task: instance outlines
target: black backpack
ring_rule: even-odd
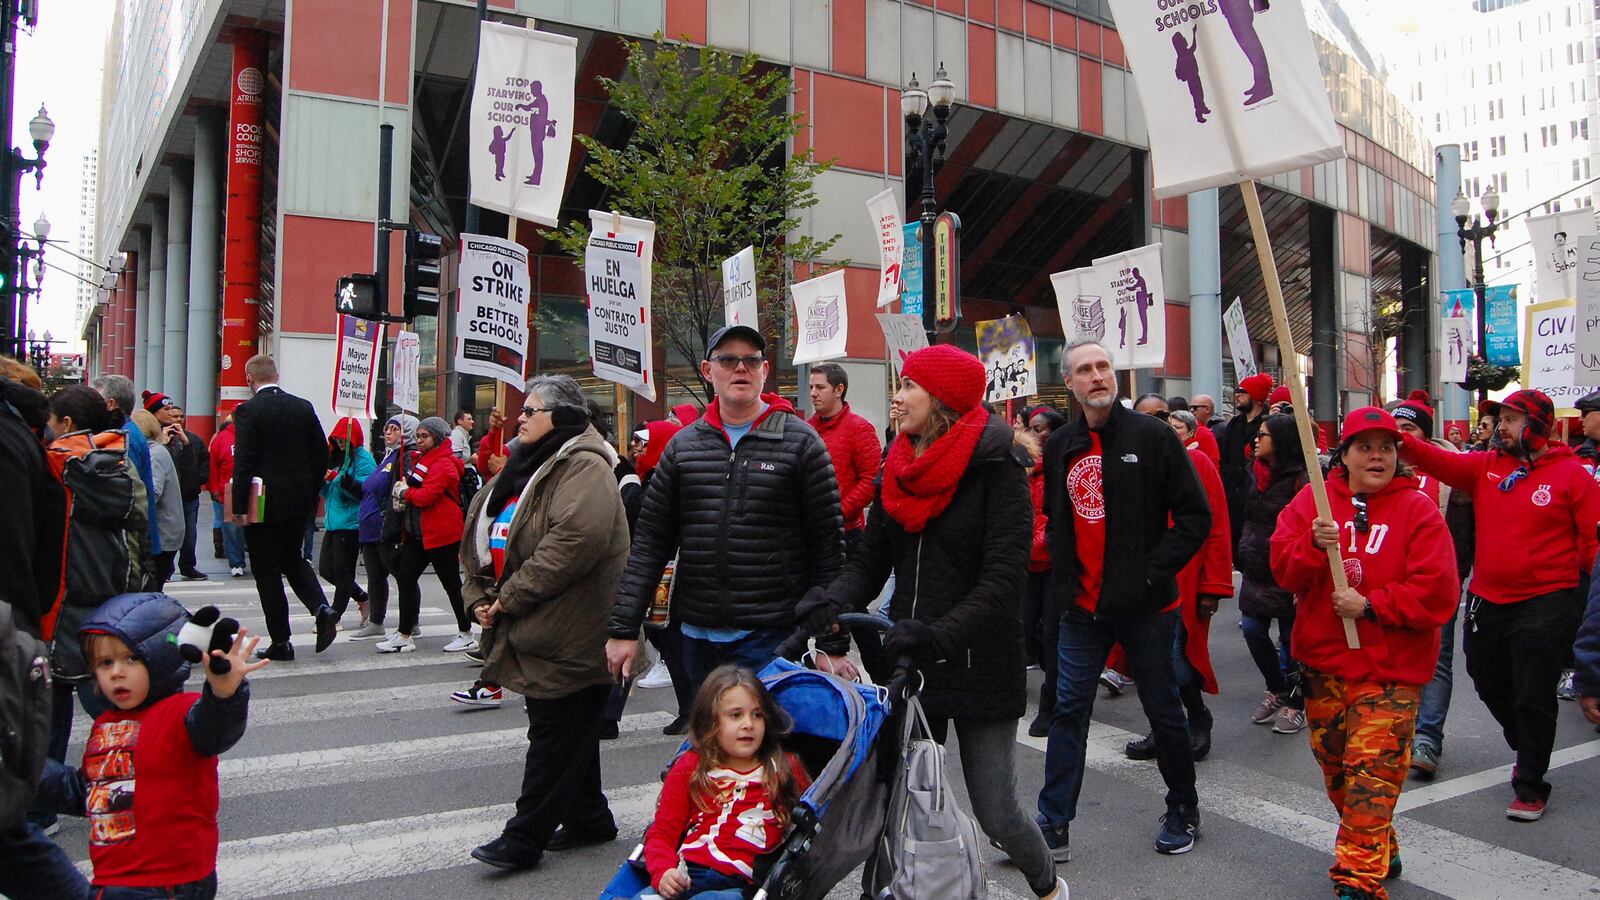
[[[483,484],[483,480],[475,465],[469,463],[465,467],[459,483],[459,502],[463,513],[467,512],[475,496]]]
[[[44,763],[50,735],[52,692],[48,644],[17,627],[11,603],[0,600],[0,831],[8,830],[20,821],[32,803]]]

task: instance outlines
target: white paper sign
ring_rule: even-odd
[[[1335,122],[1301,3],[1289,0],[1177,0],[1109,0],[1142,101],[1154,163],[1154,195],[1164,198],[1284,172],[1344,156],[1341,133]]]
[[[469,117],[470,203],[552,227],[558,225],[574,131],[577,39],[489,21],[480,22],[478,61]]]
[[[1525,333],[1523,349],[1525,363],[1521,380],[1524,387],[1541,391],[1551,399],[1559,415],[1571,415],[1576,413],[1576,402],[1595,387],[1578,385],[1575,370],[1574,338],[1575,332],[1575,302],[1569,299],[1529,304],[1524,310]]]
[[[928,346],[926,333],[923,329],[923,323],[921,315],[878,313],[876,317],[883,332],[895,375],[899,375],[905,359],[910,354]]]
[[[1112,304],[1112,287],[1103,277],[1103,271],[1092,266],[1051,274],[1050,279],[1056,298],[1063,331],[1069,344],[1075,341],[1092,340],[1101,342],[1110,348],[1111,344],[1107,339],[1107,310]]]
[[[653,256],[654,222],[590,209],[591,235],[585,258],[585,280],[589,301],[589,350],[595,375],[626,387],[651,401],[657,396],[651,369],[653,350],[650,293]]]
[[[1014,314],[1000,319],[975,322],[975,334],[979,357],[985,367],[987,377],[985,399],[991,402],[1000,402],[1033,396],[1037,390],[1035,340],[1024,316]]]
[[[369,420],[375,417],[374,406],[375,390],[378,367],[378,349],[382,344],[383,324],[341,315],[336,350],[332,405],[335,412]]]
[[[1565,212],[1528,219],[1527,226],[1535,260],[1535,288],[1537,300],[1541,302],[1575,297],[1577,289],[1577,272],[1579,261],[1577,241],[1580,236],[1595,233],[1594,211],[1587,209],[1578,209]]]
[[[756,290],[756,269],[753,247],[748,246],[722,262],[725,320],[725,325],[743,324],[759,330],[758,317],[758,304]]]
[[[527,249],[513,241],[487,235],[462,233],[456,313],[455,363],[457,371],[497,379],[520,390],[524,385],[528,341],[531,291]]]
[[[1575,364],[1575,380],[1600,385],[1600,234],[1586,234],[1572,238],[1577,250]]]
[[[1241,298],[1236,297],[1232,304],[1225,310],[1223,317],[1237,380],[1256,374],[1258,370],[1249,336]]]
[[[397,333],[393,351],[391,378],[394,404],[404,411],[416,414],[420,409],[420,369],[421,347],[420,337],[416,332],[402,331]]]
[[[1114,364],[1120,369],[1156,368],[1164,365],[1166,350],[1164,286],[1161,261],[1161,247],[1159,243],[1094,260],[1097,277],[1110,286],[1111,293],[1105,305],[1107,345],[1111,351]]]
[[[888,305],[898,298],[902,288],[901,263],[903,256],[903,231],[898,204],[893,189],[886,189],[867,201],[867,209],[872,220],[880,251],[880,276],[876,306],[880,308]]]
[[[1460,384],[1466,380],[1468,372],[1467,361],[1473,350],[1475,325],[1472,315],[1461,304],[1447,301],[1443,305],[1440,320],[1441,327],[1440,342],[1441,356],[1440,377],[1442,382]]]
[[[838,269],[827,274],[794,284],[791,289],[797,318],[797,341],[793,364],[809,363],[845,356],[848,322],[844,270]]]

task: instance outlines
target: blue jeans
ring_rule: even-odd
[[[1296,671],[1297,664],[1292,655],[1291,634],[1295,617],[1276,617],[1256,616],[1242,613],[1240,625],[1248,649],[1253,660],[1264,679],[1267,690],[1286,696],[1290,693],[1289,673]],[[1274,621],[1278,623],[1279,639],[1275,644],[1271,637],[1271,626]],[[1303,709],[1303,695],[1289,701],[1295,709]]]
[[[1451,700],[1453,681],[1453,660],[1456,625],[1460,607],[1441,628],[1440,652],[1433,677],[1423,690],[1416,725],[1414,743],[1418,745],[1427,744],[1437,751],[1442,751],[1444,726]]]
[[[224,552],[230,568],[243,568],[246,564],[245,542],[240,526],[224,521],[222,502],[213,499],[212,503],[214,522],[219,523],[223,539]]]
[[[742,639],[730,642],[717,642],[683,635],[682,640],[683,669],[688,678],[691,698],[698,693],[700,686],[711,671],[723,664],[734,664],[758,672],[776,657],[776,648],[793,632],[789,629],[770,628],[755,630]]]
[[[736,878],[707,867],[690,863],[686,866],[690,880],[689,889],[679,896],[696,898],[700,900],[744,900],[747,895],[746,887],[753,894],[754,888],[751,882],[741,878]],[[638,900],[654,900],[659,896],[653,888],[646,888],[634,896]]]
[[[1180,617],[1177,611],[1135,616],[1094,616],[1074,604],[1063,615],[1060,628],[1056,715],[1048,737],[1044,785],[1038,797],[1039,822],[1046,827],[1063,828],[1074,819],[1084,776],[1086,743],[1098,681],[1113,644],[1121,642],[1155,741],[1158,767],[1168,788],[1165,800],[1169,811],[1193,810],[1198,803],[1189,729],[1173,671],[1174,634]]]
[[[76,868],[64,850],[43,833],[42,828],[31,822],[23,822],[0,835],[0,895],[16,898],[70,898],[76,900],[85,896],[90,884]]]

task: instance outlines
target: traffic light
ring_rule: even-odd
[[[384,311],[381,306],[380,286],[378,276],[371,274],[354,274],[338,279],[335,296],[336,313],[370,321],[382,321]]]
[[[406,238],[403,307],[404,317],[409,321],[421,316],[439,316],[439,294],[443,245],[440,237],[409,227]]]

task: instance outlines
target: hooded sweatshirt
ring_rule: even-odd
[[[338,467],[330,470],[323,488],[325,500],[325,530],[330,531],[352,531],[358,529],[360,508],[364,499],[363,486],[365,479],[375,471],[377,465],[371,453],[363,444],[363,431],[358,420],[352,417],[343,417],[336,423],[330,435],[330,442],[341,438],[349,441],[349,449],[340,457]]]
[[[1402,454],[1410,463],[1454,488],[1471,493],[1477,534],[1488,539],[1479,541],[1470,591],[1494,604],[1512,603],[1578,586],[1580,575],[1591,569],[1599,549],[1595,530],[1600,518],[1600,487],[1567,447],[1553,443],[1508,490],[1501,490],[1501,481],[1525,464],[1522,460],[1500,449],[1455,453],[1407,436],[1401,446]]]
[[[109,709],[96,719],[86,744],[81,770],[48,762],[39,796],[55,810],[89,817],[89,851],[96,885],[139,887],[179,885],[202,879],[215,870],[219,836],[217,820],[219,806],[218,755],[233,746],[245,731],[249,693],[247,680],[229,699],[217,699],[206,685],[202,693],[181,691],[190,668],[172,639],[189,618],[185,609],[173,599],[157,592],[114,596],[86,621],[79,634],[109,634],[125,642],[149,670],[149,693],[144,703],[132,710]]]

